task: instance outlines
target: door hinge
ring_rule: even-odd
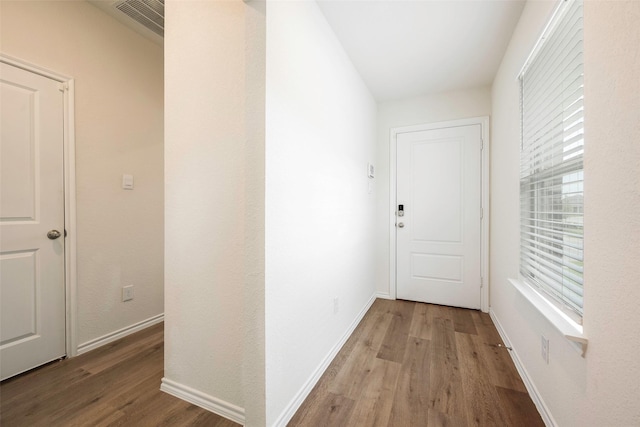
[[[59,90],[62,92],[68,91],[69,87],[68,83],[66,82],[63,82],[59,83]]]
[[[484,215],[483,207],[481,207],[480,212],[480,219],[483,219]]]
[[[481,275],[480,280],[480,288],[483,288],[484,283],[483,282],[483,278]]]
[[[484,148],[484,140],[485,139],[481,138],[481,152]]]

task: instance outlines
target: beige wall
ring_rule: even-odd
[[[162,313],[163,309],[163,49],[123,26],[90,4],[80,1],[1,1],[0,6],[0,52],[74,78],[76,91],[75,96],[77,198],[77,293],[78,297],[77,342],[82,344]],[[129,284],[135,285],[135,300],[125,303],[121,302],[121,286]],[[134,174],[136,188],[130,192],[121,188],[122,173]]]
[[[517,76],[557,2],[539,1],[527,3],[493,85],[493,104],[491,236],[491,304],[493,313],[504,329],[523,368],[540,398],[539,404],[550,425],[569,426],[640,426],[640,389],[637,382],[640,377],[640,342],[637,331],[640,319],[637,303],[640,298],[640,268],[640,216],[640,89],[640,1],[607,2],[587,0],[584,7],[585,94],[585,274],[584,332],[589,341],[586,357],[582,357],[506,280],[518,277],[519,235],[519,89]],[[545,363],[540,355],[540,335],[549,338],[549,364]]]
[[[285,425],[328,362],[373,296],[373,227],[375,198],[368,191],[367,163],[375,159],[375,118],[376,104],[314,2],[234,2],[168,2],[166,11],[165,66],[166,73],[165,214],[166,257],[165,262],[165,376],[161,389],[190,400],[249,425]],[[336,206],[351,205],[347,218]],[[339,312],[334,314],[332,298],[339,298]],[[314,330],[314,340],[307,340],[309,331]]]
[[[245,2],[245,50],[246,67],[245,84],[245,163],[246,167],[245,180],[245,243],[244,314],[244,342],[242,380],[246,426],[256,426],[265,425],[266,419],[265,322],[265,160],[266,34],[266,2],[262,1]]]
[[[640,323],[638,304],[640,300],[640,214],[640,1],[602,2],[587,0],[584,7],[585,37],[585,305],[584,329],[590,341],[587,365],[586,402],[581,402],[585,408],[575,425],[640,425],[640,388],[637,383],[640,376],[640,341],[637,328]],[[566,416],[563,408],[557,411]]]
[[[258,302],[251,324],[258,340],[265,321],[257,317],[264,308],[264,299],[259,300],[263,287],[258,278],[253,289],[258,295],[244,296],[245,272],[261,275],[260,249],[254,247],[256,258],[245,263],[247,252],[245,237],[246,221],[262,221],[265,215],[249,216],[247,201],[258,204],[257,209],[264,209],[259,196],[265,180],[258,175],[265,156],[256,153],[256,164],[245,166],[250,150],[245,148],[245,31],[245,2],[236,1],[174,1],[166,3],[165,68],[166,73],[165,210],[165,293],[165,376],[162,388],[167,391],[195,390],[216,408],[232,411],[239,421],[244,417],[245,398],[243,394],[244,327],[245,298]],[[257,224],[251,237],[260,245],[259,233],[265,231]],[[255,179],[246,172],[258,174],[257,183],[248,188],[246,183]],[[254,134],[254,143],[263,144],[264,138]],[[250,361],[264,364],[264,359]],[[250,348],[245,351],[261,351]]]

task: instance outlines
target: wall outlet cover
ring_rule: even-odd
[[[129,286],[124,286],[122,289],[122,301],[124,302],[128,301],[133,300],[134,296],[134,289],[133,285],[127,285]]]
[[[550,363],[549,362],[549,341],[545,336],[541,336],[541,355],[546,364]]]

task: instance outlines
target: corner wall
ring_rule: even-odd
[[[77,209],[77,344],[87,343],[163,313],[163,53],[162,47],[127,28],[85,1],[0,1],[0,52],[75,78],[75,110]],[[135,300],[125,303],[121,302],[121,287],[129,284],[135,285]],[[122,190],[122,173],[134,174],[135,190]]]
[[[244,325],[243,382],[245,413],[245,426],[260,426],[266,424],[265,335],[265,138],[266,36],[266,1],[250,1],[245,3],[245,36],[247,41],[245,49],[246,71],[245,119],[246,141],[245,224],[246,228],[245,241]]]
[[[491,95],[489,86],[467,90],[448,92],[408,99],[382,102],[378,105],[377,134],[377,158],[376,165],[377,169],[376,188],[377,193],[376,208],[376,231],[375,240],[376,254],[375,273],[377,295],[384,298],[390,298],[390,267],[389,262],[390,236],[389,232],[390,216],[390,190],[389,185],[390,163],[390,130],[395,127],[424,124],[475,117],[489,116],[491,112]]]
[[[244,416],[243,373],[245,255],[245,226],[247,211],[245,133],[245,3],[238,1],[171,1],[166,3],[165,64],[165,336],[165,368],[163,390],[186,394],[189,402],[201,397],[207,408],[241,421]]]
[[[375,181],[367,177],[367,162],[375,163],[376,104],[315,2],[276,2],[267,2],[266,143],[266,325],[267,425],[285,425],[318,370],[371,301],[374,293],[374,257]],[[338,313],[334,313],[334,298],[338,298]]]
[[[561,426],[627,426],[640,424],[640,390],[636,384],[640,374],[640,341],[637,336],[640,314],[636,304],[640,297],[640,272],[637,261],[640,257],[640,224],[637,213],[640,208],[640,83],[640,26],[640,3],[633,1],[607,2],[586,0],[584,8],[585,85],[585,285],[584,331],[590,343],[583,359],[575,350],[506,280],[519,276],[519,98],[518,73],[555,7],[555,2],[543,1],[527,2],[493,85],[493,102],[491,238],[491,302],[493,314],[510,340],[516,354],[540,398],[549,423]],[[549,365],[540,356],[540,335],[549,338]]]

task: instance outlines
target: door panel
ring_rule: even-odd
[[[4,220],[35,220],[35,160],[36,144],[32,126],[38,118],[35,109],[39,94],[32,89],[25,88],[3,80],[1,88],[2,112],[2,155],[1,159],[2,179],[0,193],[2,200],[0,208],[0,217]]]
[[[396,228],[397,250],[397,298],[468,308],[480,309],[481,217],[481,125],[455,127],[398,134],[397,141],[397,204],[404,207],[404,216],[398,216],[396,221],[404,226]]]
[[[19,339],[36,336],[36,297],[38,293],[36,277],[37,273],[37,252],[32,250],[14,253],[3,253],[0,257],[0,279],[3,284],[17,284],[17,286],[2,286],[2,299],[12,304],[3,304],[1,316],[1,331],[2,341],[0,345],[4,345]]]
[[[459,282],[462,280],[463,260],[462,256],[448,256],[442,255],[420,254],[412,253],[411,268],[412,277],[417,278],[441,280],[447,280]]]
[[[46,237],[49,230],[64,232],[63,155],[63,95],[58,82],[4,63],[0,63],[0,299],[0,377],[4,379],[65,355],[64,237],[53,240]]]
[[[451,140],[415,141],[408,143],[411,166],[409,170],[412,174],[409,178],[411,204],[412,208],[407,211],[412,217],[412,239],[416,241],[433,242],[450,242],[459,243],[461,239],[462,202],[460,189],[461,185],[461,171],[460,158],[462,151],[460,138]],[[429,218],[429,221],[420,221],[419,218]],[[424,183],[437,183],[437,185],[424,185]]]

